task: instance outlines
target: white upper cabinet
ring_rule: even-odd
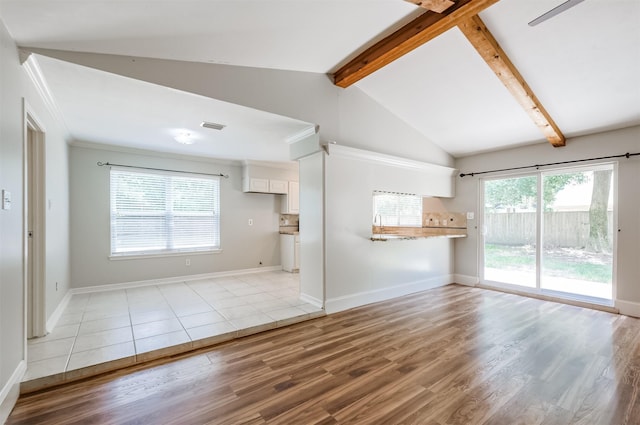
[[[254,178],[250,178],[243,181],[245,187],[243,189],[244,192],[269,192],[269,179]]]
[[[282,198],[282,214],[299,214],[299,182],[295,181],[289,181],[288,184],[288,195]]]
[[[298,175],[297,164],[273,163],[267,163],[255,161],[245,161],[243,168],[243,184],[242,188],[243,192],[281,194],[288,195],[291,182],[295,182],[297,185]]]
[[[275,180],[271,179],[270,181],[269,179],[269,193],[283,194],[287,194],[288,192],[289,183],[288,181],[280,180]]]

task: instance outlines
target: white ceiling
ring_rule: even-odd
[[[355,50],[401,20],[419,15],[422,11],[414,5],[400,0],[130,0],[120,1],[98,0],[1,0],[0,14],[19,45],[44,48],[212,63],[326,73]]]
[[[270,161],[288,160],[289,148],[286,140],[309,131],[313,124],[149,83],[136,80],[38,55],[38,63],[41,68],[66,125],[77,141],[88,142],[182,154],[240,160],[248,159]],[[226,125],[221,131],[201,127],[203,121]],[[186,135],[193,143],[187,146],[176,143],[175,136]]]
[[[401,0],[131,0],[127,1],[65,0],[0,0],[0,16],[18,44],[24,46],[324,73],[335,69],[354,53],[421,13],[420,8]],[[572,136],[640,124],[640,2],[636,0],[588,0],[534,28],[526,23],[564,0],[501,0],[480,15],[565,135]],[[312,125],[306,123],[42,57],[38,61],[70,131],[76,139],[186,153],[171,139],[173,132],[183,127],[202,140],[188,148],[199,154],[229,158],[286,160],[286,139]],[[357,83],[358,88],[455,157],[527,143],[546,143],[541,134],[457,28],[450,31]],[[187,122],[206,120],[236,124],[213,136]]]

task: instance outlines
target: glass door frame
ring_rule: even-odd
[[[544,170],[539,170],[534,172],[501,174],[485,178],[479,178],[478,185],[478,210],[479,214],[478,255],[477,259],[479,284],[489,287],[493,287],[517,293],[527,293],[564,300],[571,300],[609,307],[613,307],[617,296],[617,281],[618,209],[618,161],[611,161],[568,167],[551,168]],[[544,212],[543,203],[543,176],[574,171],[587,171],[596,169],[604,166],[612,166],[612,178],[613,187],[612,242],[612,296],[611,300],[541,288],[544,224],[543,216]],[[485,276],[485,237],[486,233],[485,214],[485,181],[525,177],[531,177],[536,176],[537,181],[536,222],[536,269],[535,288],[508,283],[493,281],[486,281]]]

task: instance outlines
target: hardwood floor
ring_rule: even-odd
[[[442,425],[503,424],[507,425],[596,424],[609,425],[640,424],[640,319],[480,289],[451,285],[252,336],[190,354],[127,369],[20,398],[7,423],[12,424],[342,424],[403,424]]]

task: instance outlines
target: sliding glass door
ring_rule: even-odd
[[[536,208],[538,184],[536,175],[511,178],[486,180],[484,186],[484,276],[485,280],[500,282],[529,287],[536,287],[536,239],[537,229]]]
[[[483,218],[483,280],[490,283],[514,285],[564,296],[610,301],[613,296],[612,278],[613,274],[614,224],[613,196],[614,190],[614,169],[612,164],[608,164],[515,177],[483,180],[484,213]]]
[[[540,286],[544,289],[597,298],[612,299],[613,249],[613,165],[602,167],[555,173],[543,173],[542,180],[544,189],[543,236]]]

